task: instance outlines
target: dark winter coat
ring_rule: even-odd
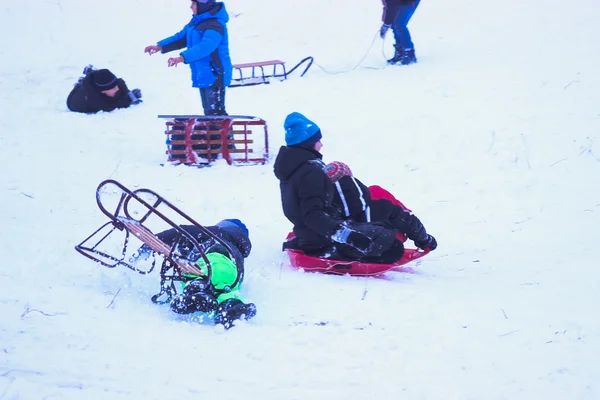
[[[294,226],[293,230],[298,242],[298,246],[308,254],[317,253],[331,246],[332,242],[329,238],[340,226],[341,222],[332,208],[332,203],[335,190],[333,184],[323,169],[322,155],[316,151],[303,148],[282,146],[279,151],[274,164],[274,174],[280,182],[281,201],[284,214]]]
[[[243,269],[244,263],[244,258],[247,258],[251,252],[252,246],[250,239],[241,228],[234,227],[206,226],[205,228],[227,243],[233,252],[234,260],[239,267]],[[194,225],[180,225],[180,227],[194,237],[201,245],[209,242],[213,239],[207,235]],[[174,228],[159,233],[155,235],[167,244],[172,245],[177,236],[177,232]]]
[[[388,25],[392,25],[397,14],[400,6],[411,4],[416,2],[416,0],[382,0],[383,6],[383,11],[382,20],[384,24]]]
[[[223,86],[229,86],[232,78],[232,64],[229,52],[228,34],[226,25],[229,19],[224,3],[216,3],[212,9],[204,13],[194,16],[191,20],[181,31],[170,37],[164,39],[156,43],[162,47],[162,54],[187,47],[187,50],[180,53],[185,63],[190,65],[191,71],[192,87],[205,88],[211,87],[219,78],[219,83]]]
[[[113,97],[108,96],[104,94],[97,88],[93,84],[93,70],[77,83],[70,93],[67,99],[67,106],[70,111],[85,113],[96,113],[100,111],[110,112],[118,108],[127,108],[132,104],[132,100],[128,93],[130,92],[123,79],[118,78],[117,83],[119,89],[118,93]]]
[[[335,191],[333,206],[344,219],[360,222],[367,222],[371,221],[370,212],[370,208],[372,200],[369,189],[359,180],[351,176],[345,176],[334,183]]]
[[[345,218],[358,222],[367,222],[371,221],[396,230],[405,234],[410,239],[414,241],[423,241],[427,239],[427,233],[423,225],[419,219],[409,211],[393,203],[389,200],[385,199],[372,200],[369,189],[357,178],[350,176],[344,176],[334,184],[336,188],[333,205]]]

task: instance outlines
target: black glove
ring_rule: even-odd
[[[367,253],[373,244],[372,239],[365,235],[357,231],[355,231],[346,227],[342,226],[331,236],[332,240],[339,243],[344,243],[349,245],[353,247],[365,255]]]
[[[150,247],[145,244],[144,244],[133,253],[130,257],[128,261],[130,264],[134,264],[138,262],[147,260],[151,255],[152,255],[153,251]]]
[[[132,104],[137,104],[142,102],[141,97],[142,97],[141,90],[136,88],[129,92],[128,94],[132,101]]]
[[[391,25],[383,24],[380,29],[379,33],[381,38],[384,39]]]
[[[431,235],[428,234],[426,238],[424,240],[416,241],[415,240],[415,245],[419,248],[424,250],[428,248],[432,251],[436,249],[437,247],[437,242],[435,238]]]

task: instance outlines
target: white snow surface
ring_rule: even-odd
[[[600,239],[600,53],[598,49],[600,9],[595,1],[524,0],[506,3],[466,0],[423,0],[410,24],[419,62],[407,67],[385,66],[394,45],[391,32],[383,42],[377,35],[381,14],[380,1],[304,0],[229,0],[231,53],[234,63],[280,58],[290,67],[308,55],[316,62],[303,78],[295,73],[286,82],[227,90],[228,113],[254,115],[268,121],[271,159],[267,165],[234,167],[221,160],[209,168],[166,165],[164,123],[157,114],[201,114],[198,91],[192,88],[187,65],[167,68],[167,55],[145,55],[143,48],[179,30],[190,18],[189,2],[181,0],[26,1],[6,0],[0,8],[0,192],[0,399],[329,399],[600,399],[599,243]],[[274,157],[284,140],[282,122],[291,111],[301,112],[322,127],[324,161],[344,160],[364,183],[384,185],[412,209],[438,241],[439,248],[406,270],[369,278],[308,273],[292,268],[280,245],[291,226],[281,211],[279,187],[272,169]],[[73,247],[107,220],[95,203],[96,186],[109,177],[131,188],[151,188],[206,226],[225,218],[239,218],[248,225],[254,248],[247,262],[243,295],[258,306],[257,317],[227,330],[181,316],[149,301],[158,288],[158,273],[143,276],[124,268],[107,269],[78,254]],[[65,100],[85,64],[111,69],[132,88],[142,88],[144,104],[95,116],[67,112]]]

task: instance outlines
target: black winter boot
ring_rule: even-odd
[[[394,57],[390,59],[386,60],[389,65],[394,65],[401,62],[403,54],[404,49],[399,45],[395,45],[395,50]]]
[[[216,310],[218,305],[215,295],[213,294],[214,288],[210,282],[205,282],[201,280],[197,280],[189,283],[185,288],[182,293],[174,298],[171,303],[171,308],[173,312],[180,314],[188,314],[196,312],[211,312]]]
[[[400,63],[402,65],[407,65],[418,62],[416,57],[414,48],[409,48],[411,49],[404,49],[401,56]]]
[[[230,299],[226,300],[218,306],[214,320],[216,326],[220,324],[224,326],[226,330],[232,327],[234,321],[243,318],[247,321],[256,315],[256,306],[252,303],[245,304],[238,299]]]

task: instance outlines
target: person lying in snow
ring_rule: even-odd
[[[141,98],[142,96],[140,89],[129,90],[124,80],[115,76],[109,69],[102,69],[98,70],[90,65],[83,70],[84,76],[80,78],[68,96],[67,101],[67,106],[70,111],[85,113],[96,113],[100,111],[109,112],[119,108],[127,108],[134,104],[138,104],[142,102]]]
[[[374,185],[367,188],[360,180],[353,176],[352,172],[347,165],[336,160],[325,167],[325,172],[335,185],[335,191],[333,205],[345,219],[358,222],[373,222],[394,229],[415,243],[416,248],[434,250],[438,247],[437,242],[433,235],[428,234],[424,226],[416,216],[389,192],[379,186]]]
[[[287,116],[284,123],[286,145],[281,147],[274,163],[274,173],[280,182],[281,200],[284,214],[293,225],[294,238],[285,242],[282,247],[301,250],[309,256],[333,259],[379,263],[393,263],[402,257],[404,249],[401,241],[396,239],[396,230],[369,222],[358,222],[346,219],[333,205],[335,186],[324,170],[325,166],[320,152],[322,135],[320,128],[302,114],[295,112]]]
[[[181,225],[180,227],[197,239],[199,244],[208,246],[205,252],[212,268],[212,273],[210,282],[199,276],[185,275],[192,279],[183,284],[183,291],[172,300],[170,305],[173,312],[180,314],[190,314],[196,312],[207,313],[214,317],[215,326],[221,324],[227,329],[231,328],[236,320],[243,319],[248,320],[256,315],[256,306],[252,303],[246,303],[242,298],[240,293],[244,272],[244,259],[249,256],[252,246],[247,227],[238,219],[225,219],[213,226],[204,227],[228,244],[232,251],[233,260],[225,247],[217,242],[211,245],[214,240],[193,225]],[[177,239],[177,231],[173,228],[154,235],[170,246]],[[189,259],[195,259],[198,255],[189,254],[193,247],[191,243],[183,241],[179,245],[179,250],[181,254]],[[133,261],[149,257],[152,251],[145,243],[133,256]],[[203,271],[207,270],[205,260],[200,256],[195,265]],[[239,280],[235,287],[230,287],[240,273]]]

